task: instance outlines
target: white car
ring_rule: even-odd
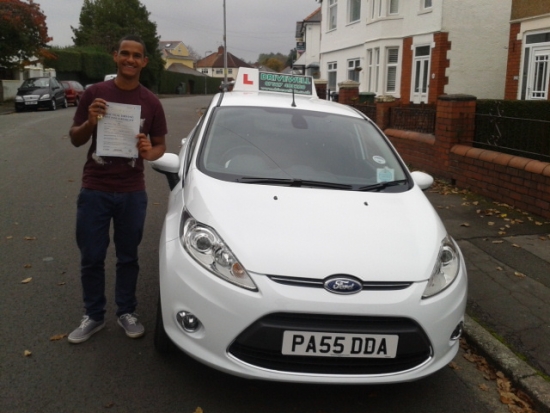
[[[167,154],[153,164],[153,168],[167,175],[172,188],[160,242],[160,294],[154,343],[161,353],[177,347],[206,365],[240,377],[291,382],[324,383],[386,383],[416,380],[444,368],[458,352],[467,296],[467,273],[461,253],[422,191],[434,182],[426,173],[409,171],[381,130],[370,120],[351,107],[318,99],[310,77],[266,73],[241,68],[233,91],[215,95],[210,106],[184,143],[179,155]]]

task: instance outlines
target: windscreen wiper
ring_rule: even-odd
[[[306,180],[293,178],[270,178],[248,177],[243,177],[235,181],[243,183],[260,184],[265,184],[280,185],[294,187],[312,187],[334,189],[338,189],[351,190],[354,186],[347,184],[343,184],[331,182],[326,182],[310,180]]]
[[[359,191],[378,191],[386,188],[392,186],[400,185],[405,183],[409,183],[407,179],[401,179],[403,180],[390,181],[386,182],[382,182],[370,185],[360,187],[355,190]]]

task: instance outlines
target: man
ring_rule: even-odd
[[[95,84],[86,90],[76,111],[70,131],[71,142],[76,148],[92,140],[83,172],[82,187],[78,198],[76,236],[81,255],[81,277],[85,314],[80,325],[67,337],[70,343],[80,343],[85,341],[105,326],[105,274],[104,263],[110,239],[109,228],[112,220],[114,229],[113,236],[117,256],[115,294],[117,322],[131,338],[141,337],[145,332],[135,313],[137,302],[135,293],[139,269],[138,260],[138,246],[141,241],[147,206],[144,177],[144,159],[151,161],[160,158],[165,152],[166,121],[162,105],[155,95],[139,83],[140,71],[147,65],[146,48],[139,36],[127,36],[120,41],[114,58],[117,68],[117,77],[111,80]],[[141,121],[140,132],[136,137],[137,158],[130,158],[101,155],[103,151],[98,151],[98,124],[109,111],[109,102],[138,106]]]

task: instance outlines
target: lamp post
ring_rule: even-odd
[[[207,74],[204,74],[203,72],[204,78],[204,93],[206,96],[207,92]],[[213,52],[210,51],[206,51],[204,57],[207,58],[205,57]]]

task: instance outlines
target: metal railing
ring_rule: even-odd
[[[488,149],[513,155],[529,158],[546,162],[550,162],[550,121],[508,117],[503,116],[499,113],[495,114],[476,114],[476,119],[474,143],[474,147]]]
[[[435,130],[436,114],[435,106],[422,104],[418,105],[412,104],[408,106],[395,106],[390,109],[390,127],[392,128],[430,134],[434,134]]]

